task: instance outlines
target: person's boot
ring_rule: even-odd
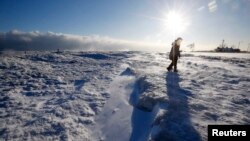
[[[178,72],[177,67],[174,67],[174,72]]]
[[[169,67],[168,68],[167,66],[167,70],[170,71],[173,69]]]

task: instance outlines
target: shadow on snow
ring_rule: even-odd
[[[167,94],[169,98],[168,104],[167,111],[163,116],[164,121],[160,124],[163,124],[163,130],[156,136],[155,141],[184,141],[182,140],[189,141],[201,141],[201,138],[199,134],[193,126],[190,117],[190,112],[188,104],[188,96],[191,96],[192,94],[191,92],[184,89],[180,87],[179,83],[180,81],[179,75],[178,73],[168,72],[166,76],[166,82]]]
[[[162,121],[160,124],[161,129],[152,139],[155,141],[200,141],[202,140],[199,134],[193,126],[191,120],[189,111],[190,112],[188,104],[188,96],[192,96],[192,93],[180,87],[179,82],[180,82],[179,73],[168,72],[166,76],[166,85],[168,100],[166,111],[162,116]],[[131,119],[132,128],[132,132],[130,137],[130,141],[141,141],[148,140],[149,138],[153,122],[159,110],[159,104],[155,105],[158,106],[153,108],[155,109],[151,112],[144,111],[139,109],[135,106],[138,100],[140,93],[139,87],[135,85],[135,88],[130,98],[130,103],[134,106]]]

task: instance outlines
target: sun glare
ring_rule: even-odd
[[[181,14],[174,11],[171,11],[166,15],[165,20],[164,27],[165,25],[166,29],[172,31],[173,34],[177,34],[183,32],[185,29],[186,31],[186,29],[188,25],[187,21],[186,21],[184,16],[181,15]]]

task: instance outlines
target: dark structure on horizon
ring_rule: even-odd
[[[224,40],[223,40],[221,45],[218,46],[215,50],[215,52],[240,52],[239,45],[238,48],[233,47],[235,46],[228,47],[224,42]],[[240,46],[240,41],[239,44]]]

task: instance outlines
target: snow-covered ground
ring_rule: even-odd
[[[0,53],[0,140],[52,140],[115,141],[145,141],[149,140],[160,141],[198,141],[207,140],[207,124],[250,124],[250,55],[245,53],[243,58],[238,54],[229,54],[231,55],[207,53],[184,53],[178,63],[179,73],[166,72],[166,67],[170,62],[165,53],[131,52],[65,52],[61,53],[43,52],[11,53]]]

